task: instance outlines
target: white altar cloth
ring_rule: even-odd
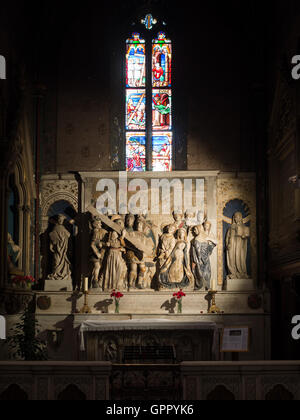
[[[218,328],[216,323],[210,322],[197,322],[193,321],[185,322],[180,322],[171,320],[159,319],[133,319],[135,320],[115,321],[100,321],[88,320],[82,323],[79,330],[80,338],[80,350],[85,352],[84,333],[89,332],[119,331],[130,330],[212,330],[214,333],[212,353],[216,353],[218,344]]]

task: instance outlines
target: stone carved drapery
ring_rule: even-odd
[[[108,291],[114,289],[123,290],[127,289],[126,281],[127,269],[125,261],[122,255],[126,252],[124,239],[122,237],[118,236],[117,232],[110,232],[108,241],[107,245],[109,249],[108,252],[103,285],[103,289]]]
[[[53,260],[52,273],[48,276],[48,280],[52,280],[71,281],[71,264],[68,255],[70,234],[64,226],[65,217],[59,214],[57,223],[49,235],[50,239],[50,250],[53,255]]]
[[[103,261],[105,256],[106,250],[106,245],[108,237],[108,232],[102,228],[102,224],[100,220],[94,217],[92,221],[90,226],[92,231],[91,234],[90,259],[92,264],[91,283],[91,288],[102,288],[103,274],[102,270],[103,266]]]
[[[213,251],[217,244],[217,241],[210,234],[211,227],[211,223],[207,220],[200,226],[196,226],[192,228],[192,232],[194,236],[194,238],[191,243],[191,258],[192,262],[195,281],[195,290],[201,290],[204,286],[207,291],[211,288],[211,268],[210,257]]]
[[[249,278],[247,267],[248,241],[250,234],[250,228],[245,224],[246,220],[243,216],[241,212],[236,212],[233,216],[231,224],[227,232],[225,241],[228,273],[228,277],[231,279],[245,279]]]
[[[179,228],[177,231],[175,236],[176,240],[175,244],[171,253],[162,266],[160,270],[159,277],[162,286],[169,288],[173,288],[177,287],[181,288],[189,286],[193,287],[194,281],[190,265],[190,257],[189,252],[190,248],[190,244],[187,239],[187,231],[183,228]]]

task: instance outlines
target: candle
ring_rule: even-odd
[[[88,292],[89,288],[88,285],[89,281],[88,277],[85,277],[84,282],[84,292]]]

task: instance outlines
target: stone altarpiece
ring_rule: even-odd
[[[50,234],[53,224],[49,226],[49,219],[58,216],[52,214],[57,202],[69,203],[70,210],[65,215],[64,225],[70,234],[72,244],[70,258],[72,280],[64,290],[58,281],[52,280],[50,289],[46,284],[44,291],[37,292],[37,317],[44,331],[42,335],[53,341],[55,336],[58,343],[52,343],[51,357],[58,359],[70,358],[77,359],[90,357],[80,352],[78,344],[78,327],[87,320],[103,322],[109,321],[144,320],[172,320],[177,323],[180,332],[180,322],[214,323],[219,331],[226,325],[247,325],[251,328],[253,342],[250,353],[240,358],[249,359],[263,359],[268,356],[269,347],[268,328],[269,318],[267,293],[256,288],[256,195],[255,174],[239,174],[212,172],[187,172],[126,174],[127,203],[119,203],[120,174],[116,172],[79,173],[75,175],[46,176],[42,181],[42,219],[41,238]],[[170,188],[170,211],[162,215],[162,205],[166,205],[167,196],[160,189],[158,214],[151,214],[152,181],[165,179],[173,186],[178,182],[183,186],[182,197],[184,197],[184,180],[192,180],[191,203],[195,204],[197,187],[198,207],[192,211],[187,207],[180,212],[176,208],[178,189]],[[231,285],[236,281],[235,287],[228,286],[229,273],[226,256],[227,252],[226,237],[229,229],[243,234],[238,238],[244,245],[246,279],[230,279]],[[141,178],[148,189],[148,211],[135,216],[127,216],[125,207],[140,189],[134,184]],[[101,196],[108,193],[107,187],[99,192],[99,181],[110,180],[115,187],[117,209],[111,208],[103,218],[96,210]],[[95,339],[95,332],[89,336],[94,340],[86,347],[99,349],[89,354],[105,355],[105,348],[110,344],[103,341],[106,336],[113,343],[119,343],[119,336],[115,331]],[[83,284],[88,276],[89,282],[88,304],[92,314],[79,314],[84,303]],[[121,290],[124,295],[120,303],[120,313],[115,315],[114,304],[111,294],[113,288]],[[183,313],[179,316],[173,294],[180,288],[184,289]],[[216,301],[221,313],[210,314],[211,296],[208,289],[217,290]],[[199,356],[195,348],[194,340],[190,337],[190,351],[177,348],[180,354],[189,354],[190,361]],[[181,339],[176,336],[177,343],[188,343],[189,332]],[[241,227],[233,222],[237,213],[242,215]],[[42,275],[49,286],[50,266]],[[71,339],[74,343],[72,355],[68,355]],[[114,200],[105,202],[108,208]],[[136,200],[136,206],[140,207],[141,201]],[[197,261],[202,269],[197,271]],[[117,275],[113,274],[117,265]]]

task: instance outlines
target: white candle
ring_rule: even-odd
[[[84,282],[84,292],[88,292],[89,288],[88,289],[88,284],[89,280],[88,277],[85,277]]]

